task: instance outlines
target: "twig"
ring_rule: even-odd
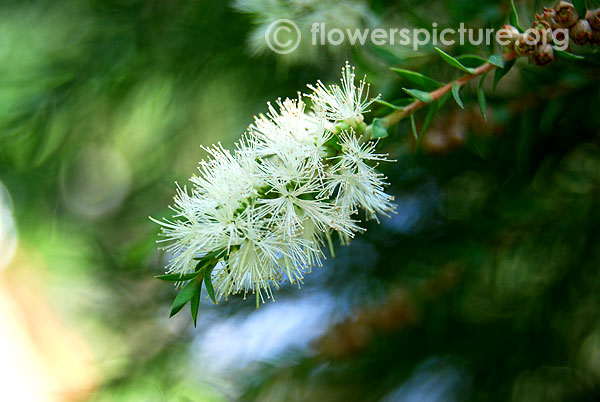
[[[441,98],[452,89],[455,82],[460,86],[462,86],[475,78],[484,74],[494,69],[496,66],[488,62],[476,68],[473,74],[468,74],[454,81],[448,83],[436,90],[429,93],[432,99],[432,102]],[[387,129],[388,128],[397,123],[411,114],[429,104],[419,100],[415,100],[415,101],[403,108],[395,111],[386,116],[381,119]],[[516,59],[519,56],[513,51],[503,55],[506,62]],[[372,130],[368,130],[369,133]]]

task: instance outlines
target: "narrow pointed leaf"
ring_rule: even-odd
[[[509,18],[510,24],[519,30],[519,32],[523,33],[524,31],[522,27],[521,26],[520,27],[518,14],[513,0],[511,0],[510,5],[510,11]]]
[[[388,107],[395,110],[402,110],[403,108],[403,107],[396,105],[395,105],[390,102],[385,101],[380,99],[376,99],[375,102]]]
[[[456,102],[460,107],[462,109],[464,109],[464,105],[460,97],[459,90],[460,92],[460,85],[457,83],[459,82],[454,82],[453,86],[452,87],[452,94]]]
[[[411,113],[410,116],[411,127],[415,140],[419,141],[418,140],[418,134],[415,120],[414,113]]]
[[[499,82],[511,69],[514,65],[516,60],[512,60],[507,62],[503,68],[497,68],[494,74],[493,90],[495,91],[496,87]]]
[[[201,278],[195,278],[195,279],[187,283],[179,292],[175,298],[172,305],[170,316],[171,317],[178,313],[185,305],[189,301],[194,297],[195,293],[199,293],[201,284]]]
[[[493,65],[497,67],[501,68],[505,67],[506,63],[504,56],[500,54],[494,54],[489,57],[488,62]]]
[[[406,106],[413,102],[415,100],[411,97],[405,97],[407,98],[402,98],[396,99],[392,101],[387,101],[379,99],[376,99],[375,102],[391,108],[395,110],[401,110]]]
[[[224,254],[225,250],[221,249],[222,250],[212,251],[207,253],[201,257],[195,257],[194,260],[203,261],[208,261],[216,258],[217,259],[221,257]]]
[[[437,81],[419,73],[408,70],[397,68],[391,68],[391,70],[395,72],[403,78],[413,84],[423,88],[432,90],[441,87],[443,84]]]
[[[204,275],[204,281],[207,292],[213,303],[216,303],[216,301],[214,289],[212,282],[211,275],[212,271],[215,266],[216,265],[209,265],[211,266],[207,267]]]
[[[560,50],[555,47],[554,48],[554,53],[557,57],[558,58],[565,60],[582,60],[585,58],[582,56],[576,55],[563,50]]]
[[[476,55],[473,55],[468,54],[464,55],[458,56],[455,58],[462,64],[468,67],[478,67],[488,62],[488,60],[480,56]]]
[[[200,291],[196,292],[193,296],[190,301],[190,306],[191,314],[193,319],[194,327],[196,327],[197,323],[197,319],[199,307],[201,292],[201,288]]]
[[[472,75],[475,71],[475,69],[471,68],[465,66],[456,59],[437,47],[435,47],[436,50],[447,63],[452,66],[466,72]]]
[[[420,91],[421,90],[403,88],[403,89],[406,93],[414,98],[419,100],[425,103],[430,103],[434,100],[428,92]]]
[[[371,128],[372,130],[371,135],[371,139],[384,138],[388,136],[388,132],[386,127],[385,124],[382,119],[376,118],[375,118],[372,123]]]
[[[487,103],[483,87],[485,76],[483,76],[480,81],[478,87],[477,96],[480,109],[485,121],[487,121]]]
[[[155,276],[156,279],[165,280],[163,281],[180,282],[184,282],[193,279],[199,275],[200,273],[199,271],[195,271],[197,272],[183,274],[179,273],[174,273],[162,275]]]

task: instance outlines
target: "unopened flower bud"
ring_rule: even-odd
[[[594,30],[600,30],[600,8],[598,9],[592,10],[588,10],[586,14],[586,19]]]
[[[358,114],[358,115],[345,118],[342,122],[356,130],[356,126],[364,121],[364,117],[362,114]]]
[[[515,42],[514,47],[515,52],[520,55],[524,56],[528,56],[533,54],[536,50],[536,43],[532,41],[532,39],[525,36],[526,35],[521,35],[519,39]]]
[[[588,43],[592,36],[592,29],[587,19],[580,19],[574,26],[570,28],[570,36],[573,41],[578,44],[581,45]]]
[[[532,32],[537,32],[539,40],[538,44],[539,43],[545,43],[543,44],[551,43],[552,39],[552,30],[549,23],[545,21],[535,21],[531,26]]]
[[[549,44],[540,44],[537,48],[533,57],[535,64],[539,66],[544,66],[550,64],[554,59],[554,52],[553,47]]]
[[[559,1],[555,7],[556,15],[555,17],[556,21],[564,27],[570,27],[574,25],[578,20],[579,16],[573,4],[567,1]]]
[[[335,125],[333,131],[334,134],[339,134],[345,131],[351,130],[350,129],[350,125],[344,122],[340,122]]]

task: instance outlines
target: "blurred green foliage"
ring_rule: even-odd
[[[103,379],[94,400],[291,400],[592,401],[600,398],[600,203],[600,118],[599,57],[588,48],[573,47],[586,61],[558,62],[541,69],[521,60],[492,93],[490,78],[484,83],[488,97],[488,123],[479,115],[475,84],[463,90],[464,112],[450,102],[437,113],[419,152],[415,153],[409,120],[401,122],[379,146],[398,161],[384,167],[398,201],[398,214],[377,224],[368,223],[368,231],[308,279],[301,292],[286,286],[275,296],[279,301],[255,311],[253,304],[236,299],[218,307],[203,299],[196,331],[187,317],[166,318],[175,290],[151,277],[161,273],[167,257],[156,250],[157,227],[146,218],[168,216],[175,180],[183,184],[204,154],[198,146],[220,141],[230,147],[268,100],[293,95],[310,81],[334,79],[344,59],[349,58],[387,100],[403,98],[406,83],[388,67],[413,69],[443,82],[461,74],[443,63],[433,48],[373,47],[315,51],[284,60],[269,53],[253,56],[247,41],[256,41],[256,7],[243,1],[244,14],[222,1],[67,0],[47,2],[24,1],[4,2],[0,7],[0,179],[13,201],[21,249],[43,257],[53,307],[86,337],[96,358]],[[433,0],[392,2],[375,0],[352,4],[352,10],[369,10],[369,17],[352,23],[431,28],[433,20],[444,26],[499,27],[508,20],[508,1]],[[266,319],[279,308],[307,318],[317,329],[300,344],[214,368],[227,351],[210,341],[210,328],[225,328],[230,332],[214,334],[226,348],[263,328],[252,350],[270,347],[292,316],[276,321]],[[547,3],[538,1],[516,2],[524,25]],[[444,50],[455,56],[468,53],[488,57],[495,49],[458,47]],[[291,3],[325,14],[329,5],[343,8],[342,2],[325,2],[315,9],[309,0]],[[277,340],[288,345],[302,326],[302,320]],[[372,114],[382,116],[391,110],[378,104]],[[415,114],[420,127],[427,111]],[[326,302],[305,305],[304,299]],[[270,2],[259,2],[270,12]]]

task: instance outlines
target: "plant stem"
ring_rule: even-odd
[[[455,82],[460,86],[461,86],[482,75],[494,69],[496,66],[488,62],[476,68],[473,74],[468,74],[454,81],[449,82],[438,89],[429,93],[433,102],[441,98],[452,89]],[[400,110],[397,110],[382,118],[385,126],[387,128],[397,123],[428,104],[419,100],[416,100]],[[519,57],[514,51],[512,51],[503,55],[506,62],[513,60]],[[366,132],[371,133],[370,126]]]

